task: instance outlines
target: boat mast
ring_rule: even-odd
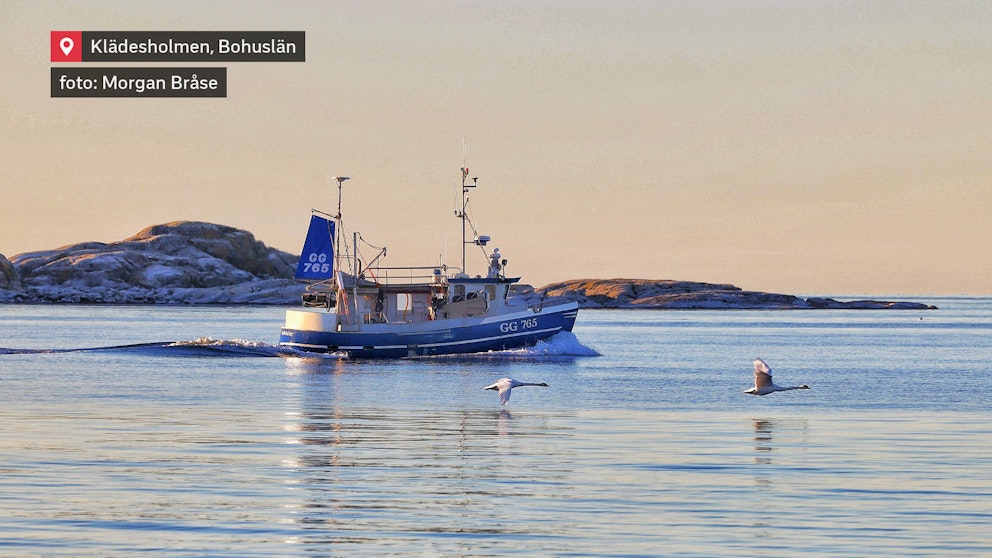
[[[461,272],[467,274],[466,263],[466,246],[468,242],[466,239],[466,224],[467,218],[468,188],[472,188],[477,187],[477,183],[478,177],[472,177],[473,184],[466,184],[466,179],[469,173],[468,167],[461,167],[462,177],[462,203],[460,212],[456,211],[456,216],[460,218],[462,222],[462,259]]]
[[[339,176],[331,178],[337,182],[338,186],[338,194],[337,213],[335,216],[335,238],[336,244],[334,253],[335,259],[334,265],[336,270],[340,270],[341,253],[340,250],[340,238],[342,231],[341,227],[342,215],[341,211],[342,199],[342,183],[351,178],[346,176]]]
[[[357,231],[353,233],[353,248],[354,252],[353,263],[353,272],[352,272],[354,284],[353,283],[352,303],[354,306],[354,312],[352,315],[352,323],[356,323],[359,317],[358,296],[358,283],[359,275],[358,252],[358,244],[359,234]]]

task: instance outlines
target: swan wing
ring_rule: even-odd
[[[482,389],[489,390],[499,390],[508,389],[514,387],[516,381],[512,379],[508,378],[502,378]]]
[[[506,405],[509,400],[512,387],[520,383],[510,378],[503,378],[484,388],[486,390],[494,390],[498,391],[499,397],[502,404]]]
[[[766,374],[770,376],[771,375],[771,371],[767,364],[760,358],[756,358],[753,363],[754,365],[755,374],[762,373]]]
[[[755,375],[755,388],[759,390],[776,387],[772,381],[772,377],[766,373],[756,372]]]
[[[771,370],[764,361],[759,358],[754,360],[754,378],[755,388],[758,393],[774,387],[772,380]]]

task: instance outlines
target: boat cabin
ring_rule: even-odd
[[[409,323],[417,323],[442,319],[483,316],[489,313],[498,313],[505,309],[511,285],[517,282],[519,278],[496,277],[492,278],[471,278],[461,274],[451,278],[443,278],[438,272],[430,282],[393,283],[360,279],[356,282],[349,276],[343,276],[345,285],[338,289],[333,303],[328,299],[327,309],[336,308],[339,324],[359,325]]]

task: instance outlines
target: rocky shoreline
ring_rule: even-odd
[[[90,242],[66,246],[58,249],[20,254],[7,260],[0,254],[0,302],[33,303],[159,304],[296,304],[305,288],[293,276],[298,256],[267,247],[249,232],[231,227],[200,222],[174,222],[150,227],[129,238],[111,243]]]
[[[588,279],[572,280],[555,283],[536,289],[524,287],[519,291],[519,295],[532,302],[547,298],[562,298],[578,302],[581,308],[710,310],[719,309],[766,309],[771,310],[794,309],[806,310],[815,309],[875,309],[936,310],[935,306],[916,302],[867,300],[840,301],[830,298],[803,298],[792,295],[743,290],[733,285],[667,280],[618,279]]]
[[[110,243],[88,242],[45,251],[26,253],[7,259],[0,253],[0,303],[175,304],[256,305],[298,305],[305,286],[293,277],[298,256],[268,247],[247,231],[221,225],[199,222],[175,222],[149,227],[127,239]],[[583,279],[558,282],[535,289],[527,285],[515,285],[511,294],[533,304],[549,298],[564,298],[578,302],[581,308],[669,309],[937,309],[917,302],[862,300],[843,302],[828,298],[803,298],[790,295],[741,290],[736,286],[685,281],[622,279]]]

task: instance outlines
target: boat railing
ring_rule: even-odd
[[[385,312],[378,311],[380,312],[370,312],[362,314],[364,324],[384,324],[388,322]]]
[[[443,277],[443,268],[434,266],[426,267],[378,267],[365,270],[365,274],[373,276],[377,282],[383,284],[409,284],[433,282],[440,283]]]
[[[326,279],[323,280],[307,284],[305,290],[308,292],[332,292],[338,288],[334,279]]]

